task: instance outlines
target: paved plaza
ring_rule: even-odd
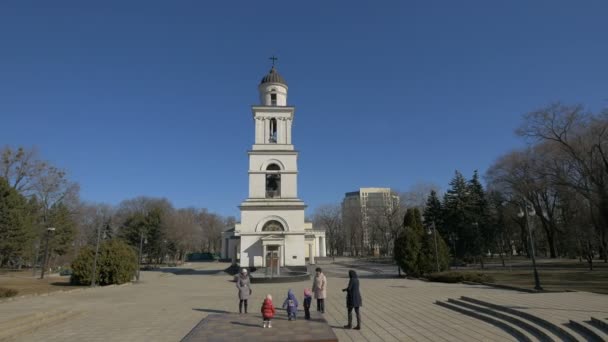
[[[141,284],[90,289],[40,296],[26,297],[0,302],[0,340],[20,341],[180,341],[207,315],[233,313],[238,310],[238,302],[232,277],[223,272],[228,265],[221,263],[196,263],[187,265],[191,271],[175,270],[160,272],[143,272]],[[391,277],[381,269],[368,268],[359,270],[363,303],[362,313],[363,329],[359,331],[341,329],[346,322],[345,296],[341,289],[347,285],[347,267],[342,264],[323,265],[328,277],[328,295],[325,318],[340,341],[514,341],[514,336],[494,325],[435,304],[436,302],[465,296],[514,306],[531,312],[558,324],[567,323],[570,319],[587,320],[593,317],[608,318],[608,296],[581,292],[563,293],[531,294],[480,286],[432,283]],[[258,313],[263,297],[269,293],[273,295],[275,306],[280,306],[290,287],[300,297],[311,281],[287,284],[253,284],[253,293],[250,302],[250,312]],[[246,328],[259,329],[253,326]]]

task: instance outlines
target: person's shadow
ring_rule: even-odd
[[[211,309],[199,308],[194,308],[191,310],[197,311],[209,313],[216,314],[226,314],[231,313],[228,311]]]
[[[245,323],[233,321],[232,321],[229,323],[236,325],[238,325],[250,327],[254,327],[258,328],[261,326],[257,324],[255,324]]]

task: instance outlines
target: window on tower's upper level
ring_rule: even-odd
[[[277,143],[277,120],[274,118],[273,117],[270,121],[270,130],[269,143]]]
[[[270,93],[271,99],[271,105],[273,106],[277,106],[277,94],[273,93],[271,95]]]
[[[281,181],[281,177],[280,173],[276,172],[266,173],[266,198],[280,198]],[[267,166],[266,171],[280,171],[280,167],[274,163]]]

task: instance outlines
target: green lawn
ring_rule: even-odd
[[[567,261],[544,261],[538,264],[539,276],[541,285],[545,290],[558,291],[572,290],[577,291],[585,291],[608,294],[608,265],[600,261],[594,262],[594,271],[588,271],[587,264],[569,260]],[[534,278],[532,268],[528,265],[514,265],[512,268],[494,267],[484,270],[475,269],[474,272],[482,272],[489,275],[494,278],[494,283],[533,289],[534,285]],[[473,272],[473,270],[467,270],[464,272]]]

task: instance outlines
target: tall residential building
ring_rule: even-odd
[[[342,202],[342,209],[343,221],[346,226],[352,226],[344,228],[350,229],[354,225],[360,224],[362,231],[362,237],[363,247],[368,250],[377,249],[377,246],[370,246],[370,220],[375,213],[390,211],[400,205],[400,199],[397,193],[388,188],[361,188],[357,191],[351,192],[347,192]],[[347,245],[350,245],[350,241],[347,241]]]

